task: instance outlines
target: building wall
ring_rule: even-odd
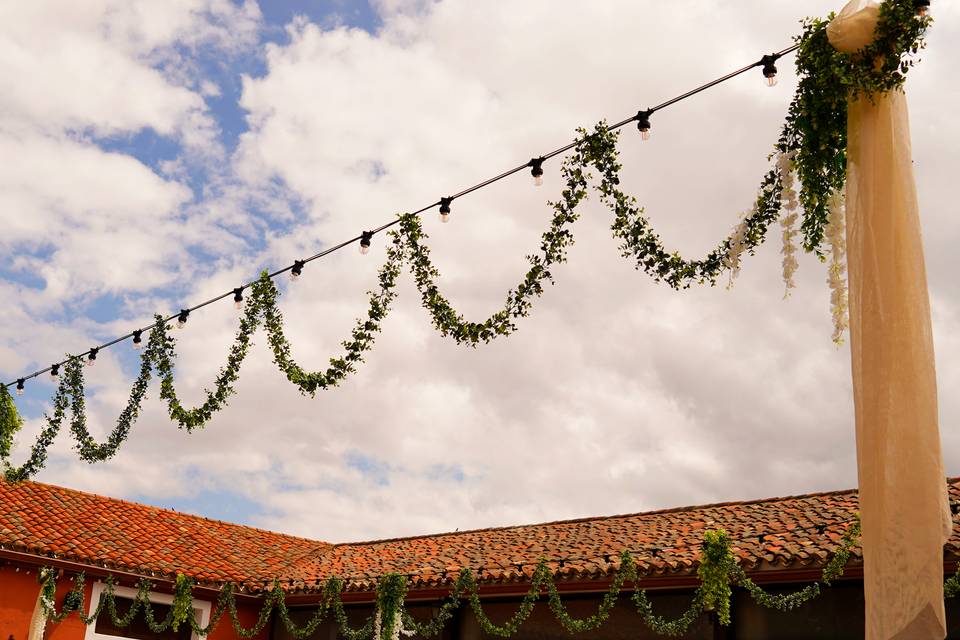
[[[30,623],[40,591],[36,567],[22,567],[5,564],[0,567],[0,640],[8,640],[12,636],[14,640],[26,640]],[[53,640],[78,640],[82,638],[82,625],[77,619],[75,628],[71,629],[72,625],[64,622],[65,627],[58,636],[48,636]],[[69,585],[64,585],[63,593],[57,593],[60,598],[69,590]],[[87,594],[89,598],[90,589],[88,584]]]
[[[29,626],[40,590],[36,567],[20,567],[19,571],[12,565],[1,565],[0,570],[0,640],[27,640]],[[80,620],[78,615],[72,614],[59,623],[48,622],[44,636],[45,640],[84,640],[88,628]],[[218,625],[209,636],[207,640],[240,640],[233,628],[229,614],[225,614]],[[238,617],[242,627],[249,628],[256,623],[260,610],[260,604],[237,603]],[[58,582],[56,598],[57,610],[61,607],[65,596],[73,586],[72,579],[63,579]],[[88,612],[97,603],[90,603],[94,580],[88,579],[85,586],[85,601]],[[251,640],[270,640],[270,624]]]

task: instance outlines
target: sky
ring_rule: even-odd
[[[790,2],[474,0],[39,1],[0,4],[0,380],[11,380],[202,300],[429,203],[572,140],[577,128],[622,118],[789,45],[802,17],[840,9],[836,0]],[[473,350],[435,332],[408,273],[400,278],[398,299],[365,363],[339,388],[304,398],[276,368],[260,333],[228,406],[203,429],[188,435],[167,418],[156,382],[126,445],[107,463],[80,462],[64,432],[37,480],[334,542],[421,534],[849,488],[857,481],[848,347],[833,346],[826,266],[803,254],[793,296],[784,301],[777,233],[743,267],[735,286],[674,291],[634,269],[610,234],[611,214],[593,197],[584,204],[569,259],[514,335]],[[782,60],[779,85],[767,88],[758,70],[656,114],[649,142],[627,127],[620,141],[624,188],[638,197],[667,246],[696,257],[711,251],[752,203],[796,83],[791,60]],[[960,52],[960,5],[934,2],[929,47],[907,82],[937,356],[945,471],[960,476],[960,289],[954,280],[960,232],[953,183],[960,160],[960,89],[951,81]],[[524,172],[457,201],[449,225],[428,212],[423,222],[447,298],[472,320],[484,319],[522,277],[560,191],[558,161],[550,161],[541,189]],[[366,257],[351,248],[307,265],[299,282],[279,281],[295,358],[311,369],[323,368],[362,312],[385,253],[381,235]],[[177,391],[189,403],[199,402],[224,361],[239,318],[230,299],[193,314],[178,337]],[[103,352],[86,372],[91,429],[101,437],[114,425],[135,376],[136,358],[127,341]],[[54,387],[44,375],[17,402],[27,420],[13,457],[19,463],[39,429]]]

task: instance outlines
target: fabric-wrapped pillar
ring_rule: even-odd
[[[939,437],[935,365],[925,267],[914,178],[906,98],[901,90],[882,95],[848,97],[847,253],[849,278],[850,331],[866,605],[866,639],[871,640],[943,639],[946,635],[943,594],[943,546],[951,531],[952,523],[948,504]],[[876,2],[851,1],[827,28],[830,41],[839,51],[853,53],[872,41],[878,17]]]
[[[47,619],[45,610],[43,606],[43,589],[41,585],[41,589],[36,602],[34,610],[32,614],[28,630],[27,640],[43,640]]]

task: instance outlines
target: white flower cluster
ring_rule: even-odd
[[[797,192],[794,187],[795,183],[794,158],[797,152],[793,151],[780,154],[778,162],[782,183],[781,204],[784,213],[780,222],[782,229],[782,273],[785,286],[784,298],[790,297],[791,289],[795,288],[794,274],[798,268],[796,238],[798,234],[797,223],[799,218],[798,209],[799,205]]]
[[[410,637],[415,634],[415,630],[407,630],[403,628],[403,612],[402,607],[398,607],[398,609],[395,613],[394,618],[394,623],[390,639],[388,640],[399,640],[401,636]],[[378,607],[375,614],[373,636],[373,640],[387,640],[382,637],[382,618],[380,609]]]
[[[839,190],[832,194],[830,203],[828,224],[826,228],[826,235],[831,247],[831,254],[827,280],[831,291],[831,310],[834,329],[832,339],[838,346],[842,344],[844,333],[849,325],[848,304],[845,227],[845,205],[844,196]]]
[[[724,260],[724,265],[730,272],[729,281],[727,287],[728,290],[732,288],[733,282],[739,274],[740,268],[741,258],[746,246],[747,220],[753,212],[747,211],[742,214],[742,220],[735,228],[730,238],[728,252]]]

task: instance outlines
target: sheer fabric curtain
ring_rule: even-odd
[[[945,635],[943,591],[943,546],[952,528],[940,447],[934,354],[924,258],[914,177],[906,96],[899,90],[883,96],[853,96],[849,97],[847,204],[847,241],[849,284],[850,338],[856,423],[856,436],[865,569],[866,635],[867,640],[943,639]],[[854,53],[873,39],[879,11],[877,3],[852,0],[828,27],[828,36],[835,49]]]

